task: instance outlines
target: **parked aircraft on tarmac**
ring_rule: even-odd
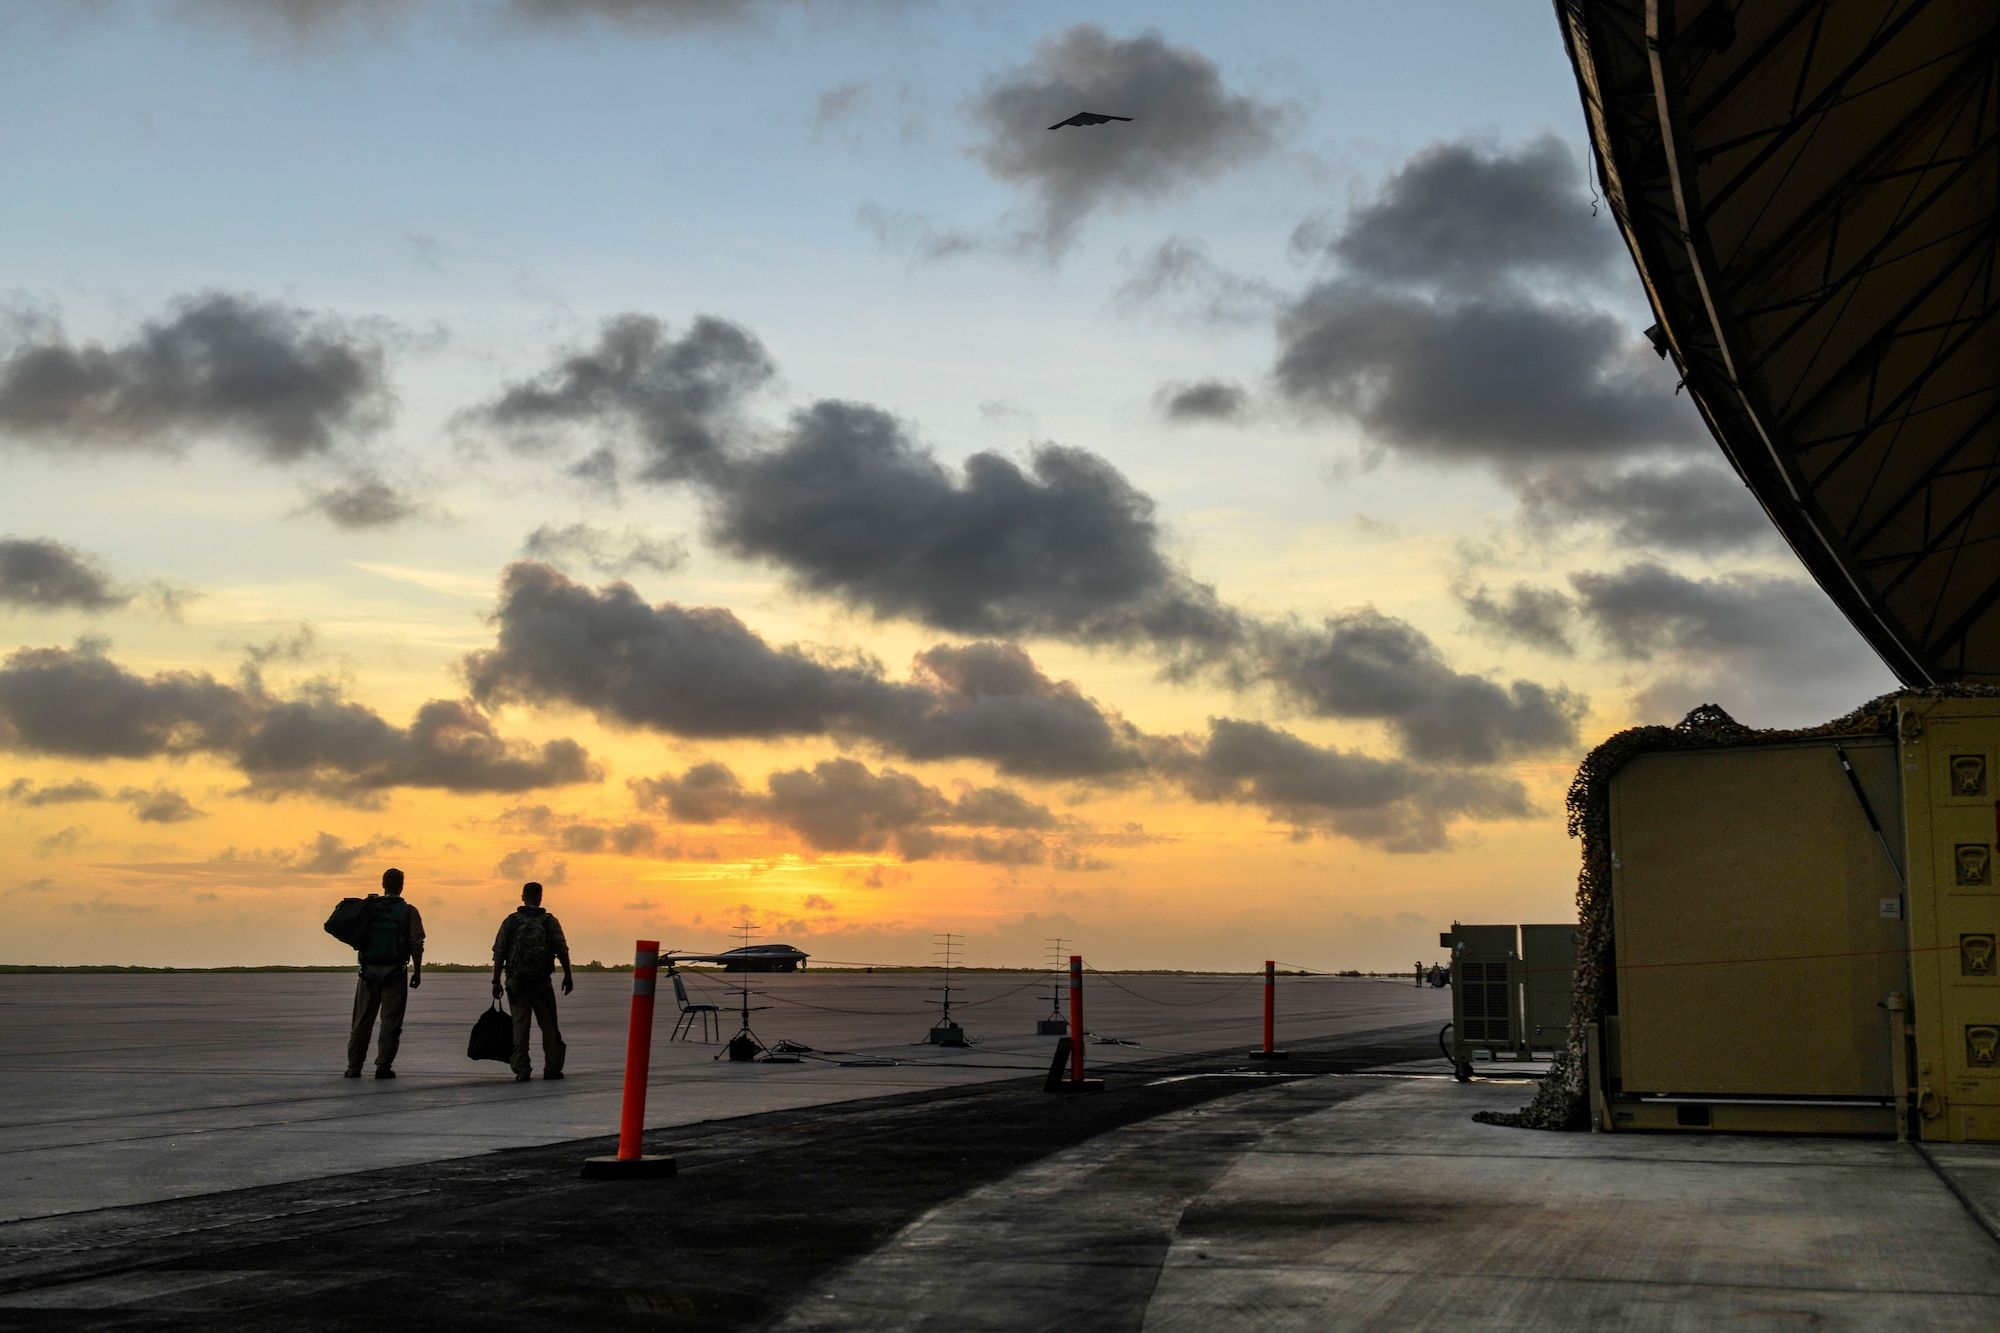
[[[802,969],[810,955],[787,944],[760,944],[741,947],[720,953],[704,955],[680,954],[671,950],[665,956],[669,965],[680,963],[702,963],[721,964],[726,972],[792,972]]]

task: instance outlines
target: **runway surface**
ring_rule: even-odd
[[[340,1078],[353,978],[336,974],[33,975],[0,976],[0,1221],[171,1199],[586,1138],[616,1129],[630,985],[627,975],[578,973],[576,994],[561,1001],[569,1077],[516,1084],[504,1066],[465,1059],[467,1031],[488,1000],[483,976],[431,972],[412,998],[394,1082]],[[1048,986],[1021,974],[962,973],[953,1011],[978,1044],[958,1051],[922,1044],[940,995],[937,975],[816,972],[751,978],[752,1026],[768,1044],[787,1039],[815,1048],[797,1064],[734,1064],[714,1059],[718,1045],[669,1040],[676,1016],[670,987],[662,986],[649,1085],[648,1125],[662,1127],[1029,1076],[1045,1070],[1054,1039],[1031,1035],[1050,1005]],[[1090,975],[1084,1012],[1092,1033],[1137,1045],[1090,1044],[1087,1058],[1098,1068],[1256,1044],[1261,1030],[1261,977]],[[1288,1043],[1449,1019],[1449,993],[1366,979],[1280,978],[1280,1037]],[[715,974],[691,977],[691,998],[723,1004],[721,1036],[738,1026],[733,984]]]

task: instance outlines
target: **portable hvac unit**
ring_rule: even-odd
[[[1504,1050],[1525,1061],[1537,1048],[1553,1050],[1566,1044],[1578,934],[1573,925],[1455,925],[1440,936],[1440,947],[1452,950],[1453,1060],[1459,1079],[1470,1078],[1473,1054],[1483,1050],[1493,1060]]]

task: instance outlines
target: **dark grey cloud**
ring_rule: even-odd
[[[196,808],[188,798],[177,789],[160,784],[150,789],[127,787],[118,792],[119,799],[131,802],[133,817],[140,822],[167,824],[185,822],[204,817],[207,812]]]
[[[10,802],[31,807],[94,801],[109,799],[109,794],[95,783],[82,779],[75,779],[48,786],[39,786],[29,778],[15,778],[3,789],[5,798]]]
[[[645,452],[639,476],[656,482],[711,476],[721,463],[726,429],[737,406],[774,376],[775,368],[762,344],[748,330],[727,321],[702,315],[677,339],[659,319],[629,313],[606,321],[593,348],[576,351],[538,379],[512,386],[491,404],[471,414],[471,421],[500,429],[523,447],[533,448],[552,431],[583,425],[628,427]]]
[[[538,527],[524,540],[521,556],[565,569],[581,565],[600,575],[622,578],[641,568],[658,573],[670,573],[684,565],[689,557],[685,544],[678,539],[662,539],[633,526],[619,532],[578,523],[558,527],[549,523]]]
[[[668,33],[749,23],[789,10],[802,10],[812,6],[812,0],[502,0],[507,16],[550,27],[595,22],[637,33]],[[822,8],[840,8],[821,0]]]
[[[1061,825],[1050,810],[1005,788],[978,789],[954,798],[908,774],[884,767],[879,773],[850,758],[823,759],[812,768],[772,772],[761,792],[748,790],[729,768],[713,762],[694,766],[687,773],[637,781],[632,786],[642,807],[661,809],[688,824],[740,819],[786,828],[817,853],[880,852],[893,848],[903,859],[958,859],[997,864],[1040,864],[1050,859],[1053,848],[1043,834]]]
[[[504,828],[535,833],[545,837],[553,848],[573,854],[595,855],[609,852],[625,856],[650,855],[662,850],[657,830],[652,825],[637,821],[610,822],[560,814],[544,804],[514,807],[504,812],[495,822]],[[666,859],[678,857],[680,848],[665,848]]]
[[[1044,443],[1033,450],[1027,468],[995,453],[974,454],[959,470],[945,467],[890,414],[866,405],[823,401],[796,414],[777,447],[742,456],[713,485],[710,536],[734,554],[777,564],[802,591],[831,595],[882,617],[906,617],[937,628],[971,634],[1038,634],[1104,643],[1152,643],[1198,655],[1238,636],[1235,617],[1164,555],[1152,501],[1102,458],[1085,450]]]
[[[1608,526],[1614,540],[1625,546],[1710,553],[1777,545],[1776,529],[1746,486],[1720,460],[1672,465],[1642,465],[1620,468],[1555,467],[1524,473],[1513,480],[1522,502],[1523,517],[1532,530],[1579,523]]]
[[[466,419],[518,432],[596,426],[636,439],[648,463],[642,475],[656,482],[689,480],[707,500],[709,538],[733,554],[777,566],[801,592],[830,596],[879,617],[899,617],[964,634],[1041,634],[1096,644],[1149,645],[1170,658],[1200,664],[1241,638],[1239,618],[1166,556],[1152,501],[1098,454],[1053,444],[1035,446],[1026,464],[985,451],[954,467],[940,461],[896,417],[873,406],[825,399],[797,412],[764,448],[737,441],[733,417],[742,397],[773,372],[753,334],[718,320],[703,320],[676,343],[656,320],[627,314],[609,322],[598,352],[567,359],[540,379],[511,387]],[[656,373],[642,368],[656,360],[674,368]]]
[[[1162,386],[1155,394],[1155,403],[1164,416],[1173,421],[1239,421],[1249,413],[1249,395],[1241,386],[1229,381],[1206,379],[1193,382],[1171,382]]]
[[[1824,594],[1806,580],[1751,574],[1696,579],[1651,561],[1638,561],[1612,572],[1588,572],[1570,576],[1581,616],[1612,655],[1642,668],[1635,704],[1650,721],[1674,721],[1697,702],[1715,701],[1749,724],[1769,726],[1807,725],[1845,712],[1857,702],[1895,687],[1891,675]]]
[[[567,877],[567,861],[555,860],[545,865],[540,852],[532,848],[521,848],[503,856],[496,866],[494,872],[494,878],[516,884],[531,880],[542,883],[545,888],[553,888],[565,882]]]
[[[240,25],[260,37],[282,41],[288,44],[305,44],[361,28],[378,27],[417,11],[427,0],[175,0],[175,9],[189,18]]]
[[[1340,279],[1316,285],[1283,312],[1276,323],[1280,349],[1273,371],[1277,388],[1295,405],[1354,418],[1376,440],[1409,457],[1442,462],[1486,462],[1506,467],[1560,458],[1603,458],[1693,445],[1705,439],[1693,408],[1673,395],[1673,376],[1616,317],[1593,307],[1558,302],[1521,292],[1472,299],[1440,298]]]
[[[428,9],[445,19],[472,19],[474,31],[528,32],[600,26],[628,35],[662,35],[751,24],[791,10],[859,8],[857,4],[807,0],[474,0],[469,4],[446,4],[436,0],[176,0],[175,10],[193,20],[234,25],[283,51],[310,50],[364,35],[379,35]]]
[[[1485,284],[1535,272],[1588,277],[1603,275],[1621,255],[1614,230],[1590,209],[1584,173],[1566,145],[1552,135],[1544,135],[1510,150],[1465,141],[1436,143],[1414,155],[1383,183],[1375,199],[1351,211],[1342,230],[1325,241],[1325,250],[1351,273],[1398,283]]]
[[[321,831],[314,839],[285,863],[300,873],[318,875],[346,874],[362,859],[378,852],[386,841],[401,845],[399,840],[371,839],[365,844],[351,845],[337,835]]]
[[[474,698],[483,703],[579,706],[609,725],[701,738],[830,735],[854,739],[911,759],[976,758],[1007,773],[1044,777],[1106,777],[1142,767],[1135,729],[1074,690],[1039,673],[1017,648],[986,644],[934,649],[920,657],[917,680],[892,682],[877,662],[818,656],[796,645],[773,647],[725,609],[648,604],[622,582],[592,591],[544,565],[524,562],[510,566],[503,581],[496,647],[469,655],[463,667]]]
[[[38,857],[46,857],[54,855],[71,855],[91,832],[87,826],[71,825],[39,840],[32,854]]]
[[[1417,462],[1488,466],[1520,496],[1530,535],[1578,524],[1606,525],[1618,543],[1711,552],[1767,541],[1768,525],[1707,454],[1707,436],[1691,404],[1676,397],[1674,375],[1637,333],[1636,317],[1615,312],[1600,301],[1626,274],[1609,217],[1592,216],[1584,174],[1567,147],[1548,135],[1508,149],[1473,141],[1435,144],[1412,157],[1339,223],[1309,219],[1293,243],[1340,266],[1286,305],[1274,322],[1279,347],[1271,371],[1277,392],[1301,410],[1352,419],[1379,448]]]
[[[1149,250],[1114,292],[1113,304],[1131,311],[1164,309],[1196,322],[1212,324],[1240,324],[1267,321],[1284,302],[1283,292],[1268,282],[1229,271],[1212,260],[1200,240],[1172,235]]]
[[[0,537],[0,603],[35,610],[59,610],[106,611],[129,605],[133,594],[119,589],[97,560],[82,551],[51,539]]]
[[[985,135],[975,153],[989,174],[1032,193],[1037,213],[1027,240],[1050,253],[1064,249],[1091,212],[1150,202],[1189,190],[1259,157],[1275,146],[1290,116],[1289,108],[1228,89],[1214,63],[1193,48],[1172,45],[1154,31],[1119,40],[1092,24],[1079,24],[1040,42],[1030,63],[989,80],[973,108]],[[1131,123],[1050,131],[1047,127],[1081,109],[1133,117]]]
[[[501,738],[489,718],[465,700],[433,700],[421,706],[409,727],[395,727],[366,707],[343,699],[328,685],[313,686],[290,698],[274,698],[250,679],[244,687],[223,683],[202,672],[163,672],[144,677],[115,664],[96,644],[69,648],[20,648],[0,663],[0,746],[20,752],[94,759],[177,757],[210,753],[233,763],[249,780],[249,793],[270,796],[298,791],[368,804],[391,788],[413,786],[464,792],[517,791],[595,780],[601,775],[581,746],[564,738],[537,746]]]
[[[245,295],[212,292],[180,300],[166,318],[143,325],[128,341],[113,347],[68,341],[59,330],[31,324],[0,359],[0,438],[66,453],[95,448],[177,452],[196,440],[214,437],[234,442],[262,460],[281,463],[330,452],[381,427],[393,409],[382,347],[377,339],[338,319]]]
[[[307,500],[301,511],[315,513],[344,529],[361,530],[391,527],[430,512],[430,506],[407,491],[378,476],[363,474],[331,487],[307,486]]]
[[[1577,609],[1572,599],[1556,589],[1519,582],[1497,596],[1482,583],[1475,588],[1457,587],[1453,592],[1478,630],[1500,641],[1517,643],[1565,656],[1575,654],[1573,638]]]
[[[1520,783],[1491,775],[1429,769],[1320,746],[1262,723],[1212,718],[1206,743],[1183,754],[1175,774],[1195,800],[1256,805],[1300,835],[1323,831],[1396,852],[1427,852],[1447,847],[1452,822],[1463,819],[1506,820],[1527,818],[1534,813]]]
[[[1386,720],[1413,758],[1476,762],[1574,744],[1580,697],[1520,680],[1504,686],[1450,669],[1430,641],[1406,624],[1369,612],[1375,638],[1394,637],[1402,657],[1378,668],[1397,688],[1365,697],[1348,649],[1367,637],[1350,617],[1317,630],[1260,621],[1232,609],[1167,555],[1152,500],[1097,454],[1043,443],[1022,463],[988,452],[947,467],[893,416],[869,405],[823,400],[794,414],[784,430],[755,448],[717,432],[708,409],[669,415],[695,444],[669,451],[706,500],[708,536],[726,552],[777,566],[797,591],[834,598],[853,608],[965,635],[1043,637],[1153,652],[1171,677],[1211,676],[1233,686],[1274,685],[1292,705],[1321,716]],[[871,743],[900,758],[985,757],[1013,773],[1033,772],[1035,748],[1002,736],[1045,733],[1041,775],[1095,776],[1140,767],[1130,744],[1094,705],[1039,685],[1025,694],[969,701],[932,681],[891,683],[877,667],[767,645],[725,610],[646,604],[622,584],[592,592],[540,563],[513,566],[503,584],[499,643],[466,662],[475,697],[484,702],[569,703],[622,723],[691,736],[828,734]],[[566,422],[646,426],[612,397],[563,391]]]
[[[1285,627],[1266,630],[1263,670],[1284,699],[1319,717],[1381,720],[1396,734],[1405,753],[1416,759],[1451,764],[1488,764],[1531,754],[1575,750],[1579,744],[1577,725],[1587,710],[1587,699],[1568,690],[1519,679],[1504,684],[1451,668],[1433,642],[1408,622],[1366,608],[1327,618],[1319,628]]]

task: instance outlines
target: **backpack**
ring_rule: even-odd
[[[373,897],[367,901],[368,919],[357,949],[363,964],[400,965],[409,957],[409,951],[406,939],[408,908],[399,898]]]
[[[340,901],[324,924],[325,931],[347,947],[358,950],[363,947],[366,930],[373,915],[368,899],[349,897]]]
[[[550,926],[551,918],[547,912],[516,913],[516,925],[510,940],[506,961],[507,972],[517,976],[544,976],[553,972],[554,952]]]

